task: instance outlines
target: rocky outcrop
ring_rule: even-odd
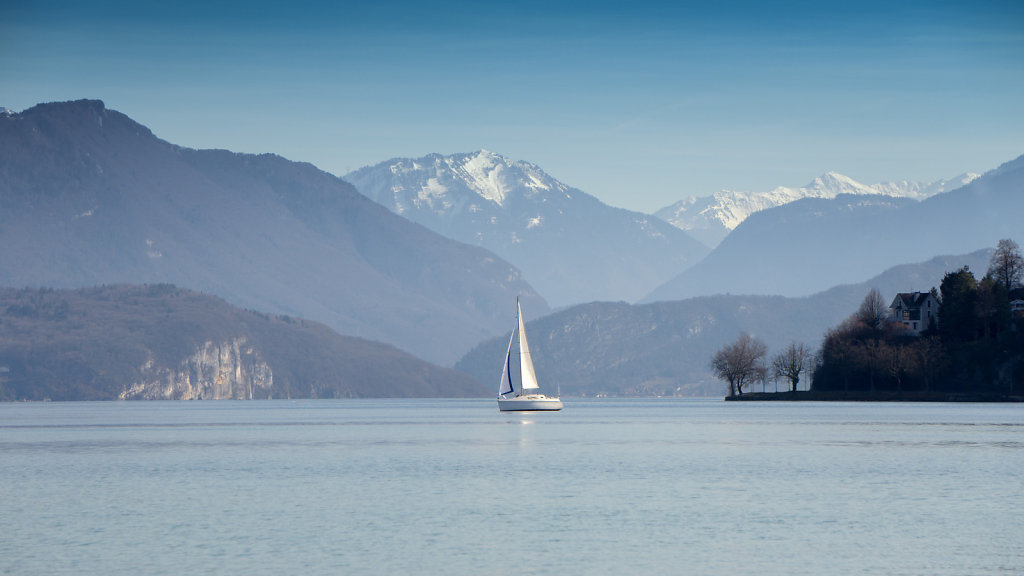
[[[182,400],[205,399],[249,399],[270,397],[273,384],[273,372],[257,350],[243,337],[218,343],[207,341],[176,367],[161,366],[151,356],[140,369],[141,378],[121,392],[120,399],[167,399]]]

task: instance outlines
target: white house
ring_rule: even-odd
[[[1024,299],[1018,299],[1010,301],[1010,306],[1011,314],[1016,315],[1024,315]]]
[[[890,306],[891,314],[890,321],[902,323],[916,334],[923,332],[933,325],[938,326],[938,301],[931,292],[898,293]]]

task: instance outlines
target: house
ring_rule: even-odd
[[[1017,316],[1024,316],[1024,299],[1015,299],[1010,302],[1010,310],[1012,315]]]
[[[890,322],[900,322],[916,334],[920,334],[933,325],[938,326],[938,299],[930,292],[911,292],[897,294],[890,306],[891,313]]]

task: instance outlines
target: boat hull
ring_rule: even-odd
[[[507,399],[503,398],[498,398],[498,403],[499,411],[557,411],[563,409],[563,404],[559,398],[551,398],[541,395],[527,395]]]

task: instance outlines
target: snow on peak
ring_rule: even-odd
[[[486,148],[475,152],[449,155],[433,154],[417,159],[397,158],[350,173],[344,177],[366,195],[406,216],[416,213],[430,213],[443,219],[449,219],[466,211],[477,213],[487,210],[487,206],[500,210],[507,210],[510,197],[544,201],[553,193],[569,198],[569,188],[546,173],[536,165],[528,162],[511,160]],[[533,227],[541,225],[541,221],[535,221]]]
[[[445,156],[435,155],[429,169],[434,172],[433,179],[444,182],[458,182],[480,197],[504,207],[509,197],[518,194],[530,196],[551,191],[566,191],[567,187],[548,175],[536,165],[521,161],[514,161],[486,149],[482,149],[474,153]]]
[[[714,246],[753,213],[805,198],[818,198],[831,199],[841,194],[864,195],[881,195],[910,198],[918,200],[965,185],[979,175],[965,174],[952,179],[928,183],[903,181],[866,185],[846,176],[833,171],[827,171],[802,188],[777,187],[767,192],[745,192],[722,190],[710,196],[700,197],[691,196],[658,211],[655,215],[692,234],[709,245]]]
[[[820,194],[824,197],[833,197],[839,194],[878,194],[873,188],[862,184],[844,175],[830,171],[815,179],[809,185],[804,187],[805,190]]]
[[[484,198],[503,206],[506,197],[514,184],[506,171],[510,166],[508,161],[502,157],[485,150],[481,150],[475,155],[461,159],[457,157],[451,157],[447,158],[447,166],[457,174],[461,175],[469,188]]]

